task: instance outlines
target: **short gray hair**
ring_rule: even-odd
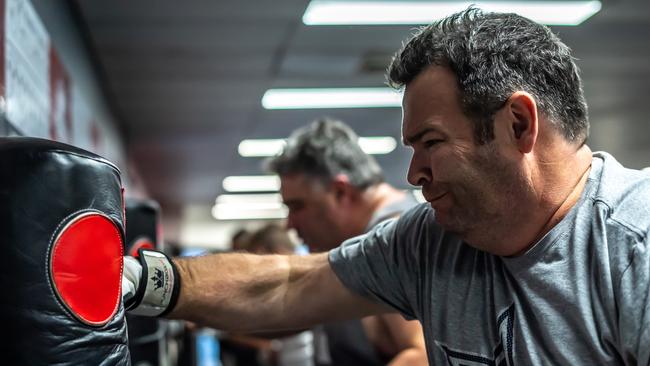
[[[382,170],[374,158],[363,151],[358,143],[358,137],[352,129],[341,121],[325,118],[321,118],[308,125],[294,131],[288,139],[286,145],[281,154],[268,160],[265,165],[268,170],[281,176],[296,174],[303,174],[327,184],[338,174],[343,174],[348,177],[352,186],[362,190],[384,181]]]

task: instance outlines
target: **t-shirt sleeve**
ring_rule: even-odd
[[[630,264],[622,276],[620,289],[621,293],[620,310],[620,326],[621,342],[625,360],[636,360],[636,365],[650,365],[650,238],[646,237],[645,243],[636,244],[632,253]]]
[[[419,266],[414,262],[416,257],[412,254],[413,250],[410,246],[416,244],[402,238],[406,237],[400,233],[404,223],[410,215],[405,214],[399,219],[394,219],[383,222],[374,227],[371,231],[364,235],[349,239],[340,246],[329,252],[329,261],[334,271],[343,284],[354,292],[369,299],[388,305],[400,312],[408,319],[417,318],[417,270]]]

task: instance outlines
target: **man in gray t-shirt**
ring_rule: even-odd
[[[554,364],[561,365],[648,364],[650,360],[650,303],[648,296],[650,281],[650,251],[647,234],[650,222],[650,173],[625,169],[607,153],[595,153],[591,170],[581,197],[565,217],[525,253],[515,257],[500,257],[475,249],[453,234],[446,232],[435,220],[435,212],[426,204],[405,213],[400,220],[379,226],[370,235],[349,240],[342,246],[330,252],[330,263],[344,284],[359,293],[399,309],[406,317],[422,319],[428,348],[428,356],[433,364],[473,365],[484,364]]]
[[[415,208],[328,253],[299,257],[211,256],[190,260],[166,261],[145,253],[146,273],[158,268],[179,270],[181,296],[149,296],[153,291],[144,290],[144,306],[223,329],[295,328],[323,322],[383,313],[396,308],[408,318],[419,318],[424,329],[430,363],[437,365],[596,365],[605,364],[650,365],[650,173],[625,169],[606,153],[593,153],[586,144],[589,126],[580,77],[568,47],[547,28],[515,14],[484,13],[472,7],[421,29],[395,56],[387,73],[390,85],[404,89],[402,130],[403,142],[413,150],[407,180],[420,188],[428,203]],[[126,294],[146,283],[137,274],[138,265],[128,264],[125,269]],[[150,298],[163,300],[164,307],[151,304]],[[128,307],[141,308],[127,297]]]

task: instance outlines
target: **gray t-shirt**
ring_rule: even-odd
[[[581,197],[565,218],[522,256],[507,258],[496,256],[473,248],[435,223],[433,209],[427,204],[420,205],[402,215],[400,219],[382,223],[365,235],[351,239],[330,252],[330,263],[342,282],[355,292],[393,307],[409,318],[418,318],[423,325],[430,363],[436,365],[650,365],[650,240],[647,235],[650,225],[650,173],[623,168],[612,156],[605,153],[594,153],[591,172]]]

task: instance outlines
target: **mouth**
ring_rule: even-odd
[[[443,197],[448,193],[446,192],[443,193],[433,197],[425,196],[426,201],[430,203],[433,203],[437,201]]]

